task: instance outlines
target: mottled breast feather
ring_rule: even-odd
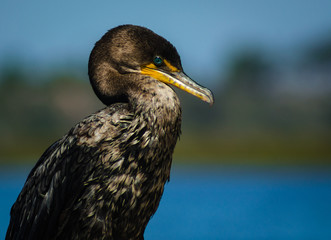
[[[149,114],[143,113],[144,116],[134,117],[128,104],[118,103],[107,107],[81,121],[63,137],[46,150],[30,173],[21,193],[11,210],[11,219],[7,234],[6,239],[76,239],[80,236],[84,236],[88,239],[143,239],[143,232],[150,218],[157,209],[163,190],[164,184],[169,178],[172,154],[175,144],[180,132],[180,115],[171,123],[162,126],[155,121],[152,125],[146,124],[145,118],[150,118]],[[170,147],[167,141],[173,143]]]

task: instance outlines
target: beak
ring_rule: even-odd
[[[145,67],[141,71],[142,74],[149,75],[158,80],[167,84],[168,84],[172,85],[193,95],[210,104],[211,106],[214,102],[214,98],[212,92],[208,89],[203,87],[195,82],[184,73],[185,72],[179,71],[174,71],[170,72],[159,69]]]

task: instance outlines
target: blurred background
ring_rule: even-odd
[[[106,31],[118,25],[130,23],[147,27],[174,43],[180,55],[185,72],[192,78],[213,91],[216,102],[212,107],[185,93],[179,92],[183,110],[183,131],[175,152],[172,178],[166,189],[158,211],[147,227],[144,239],[331,239],[331,13],[331,2],[326,0],[258,1],[149,1],[139,2],[101,1],[84,3],[62,1],[51,2],[39,1],[17,3],[4,0],[0,10],[0,239],[4,237],[9,221],[10,208],[21,189],[30,170],[46,148],[59,138],[84,117],[103,108],[90,87],[87,72],[87,65],[89,54],[95,43]]]

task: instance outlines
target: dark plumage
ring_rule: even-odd
[[[142,239],[145,228],[150,218],[156,210],[163,192],[164,184],[169,178],[173,150],[180,133],[181,119],[180,102],[169,84],[180,88],[212,104],[213,98],[210,91],[196,84],[183,73],[179,55],[176,50],[168,41],[145,28],[131,25],[123,25],[108,31],[96,44],[89,59],[89,75],[93,89],[98,97],[107,107],[86,118],[75,126],[63,137],[47,149],[30,173],[22,190],[11,210],[11,218],[6,237],[7,240],[14,239]]]

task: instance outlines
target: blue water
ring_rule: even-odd
[[[170,183],[166,185],[165,192],[157,212],[150,222],[145,233],[145,240],[156,239],[160,240],[167,239],[195,240],[202,239],[315,239],[331,239],[331,168],[300,168],[292,167],[288,168],[278,167],[259,168],[255,167],[207,167],[201,166],[191,167],[174,165]],[[19,192],[31,167],[1,167],[0,172],[0,239],[4,239],[9,220],[9,211]]]

